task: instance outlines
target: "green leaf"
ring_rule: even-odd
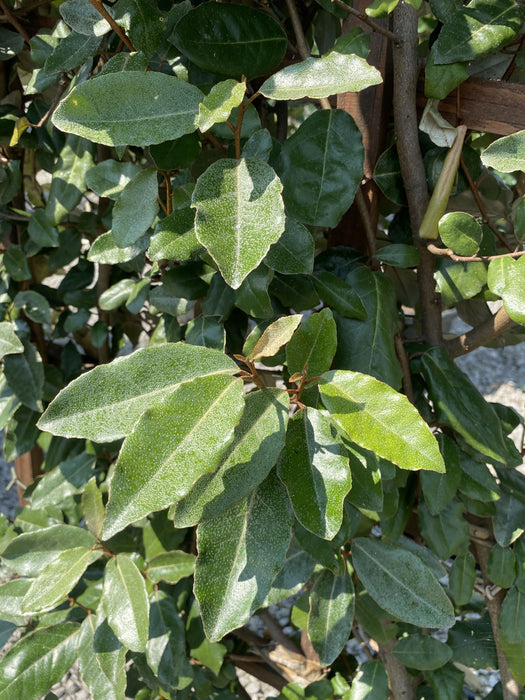
[[[246,83],[233,80],[226,80],[214,85],[209,93],[200,105],[196,123],[201,132],[204,132],[211,128],[215,123],[221,123],[227,121],[233,108],[238,107],[243,100],[246,89]]]
[[[131,432],[138,418],[146,411],[160,402],[180,385],[197,377],[219,374],[232,374],[238,371],[237,365],[225,355],[211,349],[179,343],[168,343],[163,345],[139,350],[128,356],[117,359],[110,364],[99,366],[70,383],[52,402],[40,420],[40,429],[67,437],[83,437],[101,442],[108,442],[125,436]]]
[[[162,278],[163,284],[167,291],[173,295],[187,299],[198,299],[206,295],[208,288],[207,282],[202,278],[210,269],[205,267],[201,261],[193,261],[182,265],[178,265],[165,272]]]
[[[314,570],[315,562],[300,546],[295,538],[292,538],[284,563],[273,582],[270,590],[264,602],[264,606],[275,604],[293,595],[299,591],[309,579]]]
[[[223,3],[219,6],[214,3],[207,3],[191,9],[177,24],[174,33],[170,39],[181,52],[202,70],[238,79],[244,76],[248,79],[268,74],[279,64],[285,53],[287,44],[286,35],[277,22],[267,14],[246,6]]]
[[[471,553],[467,552],[466,554],[457,556],[456,557],[449,571],[449,587],[453,600],[457,606],[467,605],[472,597],[474,584],[476,577],[476,561]]]
[[[363,173],[364,159],[364,151],[361,133],[351,116],[341,109],[316,111],[302,123],[294,134],[285,142],[281,154],[281,179],[284,186],[283,196],[288,213],[302,223],[320,226],[335,227],[352,203]]]
[[[156,216],[158,208],[157,198],[158,196],[157,171],[151,167],[141,171],[124,187],[117,200],[113,209],[112,230],[113,237],[117,245],[123,248],[133,245],[147,230],[152,224]],[[137,208],[136,202],[140,202],[141,206]]]
[[[446,436],[442,435],[438,435],[437,437],[446,467],[446,472],[442,474],[424,471],[420,475],[422,491],[427,505],[432,515],[436,515],[446,507],[452,500],[456,494],[461,478],[462,474],[460,466],[458,450],[454,441]]]
[[[420,260],[420,254],[415,246],[400,243],[385,246],[375,253],[375,258],[393,267],[407,268],[418,267]]]
[[[287,344],[298,326],[302,317],[300,313],[294,315],[281,317],[271,324],[266,328],[254,347],[251,354],[251,360],[254,361],[263,357],[271,357],[275,355],[283,345]]]
[[[226,336],[224,326],[218,316],[203,316],[201,315],[189,322],[187,326],[185,337],[185,341],[193,345],[200,345],[224,351],[226,340]]]
[[[361,665],[352,683],[350,694],[348,700],[388,700],[389,696],[388,678],[384,665],[379,661],[369,661],[362,664]]]
[[[273,145],[272,137],[267,129],[259,129],[250,136],[244,145],[241,153],[242,157],[247,158],[249,157],[258,158],[265,161],[268,161]]]
[[[429,570],[417,556],[401,548],[367,538],[357,538],[352,541],[352,559],[356,572],[372,597],[386,611],[407,622],[421,627],[442,628],[452,627],[455,621],[453,607],[441,586]]]
[[[108,539],[129,524],[155,511],[161,510],[186,495],[199,477],[216,469],[223,453],[233,438],[233,432],[243,410],[242,380],[220,375],[197,378],[192,382],[180,386],[164,400],[144,413],[135,426],[133,432],[124,442],[110,486],[110,495],[107,507],[103,538]],[[137,464],[143,465],[139,472],[136,468]]]
[[[24,253],[20,246],[11,243],[7,249],[3,256],[3,263],[9,276],[16,281],[23,281],[31,279],[31,273],[28,262]]]
[[[196,210],[195,230],[199,242],[204,245],[217,264],[226,282],[236,290],[248,274],[258,266],[268,251],[271,244],[277,241],[284,229],[284,207],[281,196],[282,186],[273,169],[267,164],[257,159],[250,158],[241,160],[223,159],[215,162],[199,177],[193,194],[192,205]]]
[[[496,140],[482,153],[481,160],[486,167],[490,167],[502,172],[513,172],[519,170],[525,170],[525,129]]]
[[[202,249],[201,245],[197,239],[194,228],[195,216],[195,211],[189,207],[176,211],[158,222],[151,240],[147,256],[153,261],[164,259],[182,261],[191,259],[197,251]]]
[[[84,137],[92,141],[112,146],[129,145],[141,146],[164,142],[195,131],[195,119],[203,96],[198,88],[173,76],[152,71],[145,73],[132,71],[102,75],[94,79],[78,84],[59,105],[52,118],[52,122],[58,129]],[[118,94],[118,100],[113,99]]]
[[[144,579],[136,565],[127,555],[119,554],[107,563],[105,572],[102,603],[109,625],[121,643],[130,650],[139,652],[145,651],[148,638],[149,622],[149,603]]]
[[[15,57],[22,49],[24,45],[24,39],[21,34],[11,31],[4,27],[0,28],[0,60],[8,60]]]
[[[31,579],[17,578],[5,582],[0,585],[0,594],[1,620],[9,622],[16,625],[24,625],[26,621],[26,615],[22,613],[22,601],[32,583]]]
[[[407,202],[396,144],[393,144],[379,156],[375,167],[373,176],[374,180],[385,196],[393,202],[402,206],[406,206]]]
[[[313,314],[303,321],[286,347],[286,362],[290,374],[303,371],[304,367],[307,366],[307,376],[314,377],[326,371],[330,368],[337,347],[336,328],[331,309],[326,308],[317,313]]]
[[[501,297],[506,311],[511,318],[518,323],[525,326],[525,314],[524,310],[525,294],[525,269],[524,256],[516,260],[509,258],[499,258],[490,262],[488,270],[488,281],[489,289]]]
[[[140,167],[130,161],[119,162],[111,159],[107,159],[89,169],[86,175],[86,184],[94,192],[101,197],[106,197],[112,199],[116,199],[128,183],[141,171]]]
[[[265,258],[265,264],[272,269],[283,274],[309,274],[313,271],[314,243],[312,236],[306,227],[286,215],[285,229],[278,241],[271,246]]]
[[[10,322],[0,322],[0,359],[7,355],[14,354],[20,354],[24,352],[24,346],[16,334],[14,324]]]
[[[462,212],[450,212],[442,216],[438,224],[438,229],[442,242],[457,255],[464,256],[472,256],[477,254],[483,237],[482,227],[475,218],[469,214]]]
[[[126,247],[118,246],[111,230],[97,237],[93,243],[88,253],[87,259],[93,263],[97,263],[114,265],[132,260],[140,254],[145,251],[149,244],[149,237],[147,236],[140,238],[131,245]]]
[[[367,319],[367,312],[358,294],[352,287],[335,275],[325,270],[321,270],[315,274],[313,278],[317,290],[322,301],[332,308],[340,315],[346,317],[360,319]]]
[[[444,473],[445,467],[437,443],[430,430],[417,411],[404,395],[399,394],[387,385],[368,375],[341,370],[324,373],[319,388],[323,402],[337,424],[357,444],[396,464],[403,469],[425,469]]]
[[[68,594],[78,582],[89,565],[101,556],[102,552],[95,552],[84,547],[75,547],[62,552],[41,571],[37,578],[33,581],[22,602],[22,611],[27,614],[35,614],[51,610],[65,600]]]
[[[2,553],[2,558],[5,564],[19,575],[35,578],[40,574],[41,570],[53,561],[63,552],[72,548],[80,547],[91,549],[95,543],[94,537],[85,529],[70,525],[58,524],[29,532],[24,532],[9,543]]]
[[[186,626],[186,634],[191,658],[195,659],[211,670],[216,675],[218,675],[223,664],[225,656],[228,650],[224,644],[210,642],[205,636],[200,615],[198,601],[194,599],[188,614]]]
[[[470,458],[461,451],[460,458],[460,464],[462,472],[459,486],[459,490],[468,497],[480,501],[487,503],[491,501],[497,501],[500,497],[500,489],[497,480],[490,471],[486,464]]]
[[[33,700],[43,695],[55,683],[60,682],[77,657],[78,640],[80,635],[80,624],[72,622],[65,622],[56,625],[36,629],[20,639],[7,653],[0,662],[0,700],[11,700],[18,697],[25,700]]]
[[[171,584],[177,583],[180,579],[193,574],[195,565],[195,556],[191,554],[181,551],[167,551],[157,555],[150,560],[146,572],[148,579],[154,583],[165,581]]]
[[[463,62],[456,62],[445,65],[436,65],[435,60],[436,49],[438,45],[435,42],[432,46],[425,68],[425,97],[432,99],[444,99],[457,87],[469,77],[467,69],[467,64]]]
[[[507,453],[500,421],[494,410],[471,381],[457,366],[444,348],[433,347],[417,358],[414,367],[422,372],[428,389],[429,396],[433,403],[439,423],[449,426],[460,435],[470,445],[483,454],[505,465],[507,458]]]
[[[98,36],[102,36],[112,29],[109,24],[89,2],[89,0],[70,0],[61,4],[59,8],[60,14],[66,23],[75,31],[81,34]]]
[[[136,49],[143,52],[147,58],[151,58],[159,49],[165,28],[165,16],[160,12],[156,3],[151,0],[119,0],[113,8],[116,21],[124,28]]]
[[[437,39],[437,46],[435,52],[435,62],[439,64],[460,61],[470,61],[494,52],[512,40],[520,30],[523,22],[523,9],[512,0],[493,0],[490,4],[480,0],[472,0],[466,7],[460,6],[442,28]]]
[[[89,141],[83,138],[79,138],[80,135],[67,136],[65,144],[60,153],[59,159],[53,169],[50,189],[45,212],[47,217],[52,224],[56,225],[63,221],[79,203],[87,188],[86,179],[87,172],[93,167],[94,163],[95,146]]]
[[[340,553],[340,549],[334,542],[318,537],[305,528],[297,521],[294,522],[294,532],[298,542],[305,552],[307,552],[315,561],[336,574],[341,575],[344,570],[344,562]]]
[[[78,660],[80,672],[93,697],[103,697],[107,700],[124,700],[125,696],[126,681],[125,664],[126,649],[119,641],[109,626],[102,607],[98,606],[96,615],[88,615],[84,620],[81,626]]]
[[[458,262],[445,258],[441,258],[437,261],[435,275],[437,291],[441,294],[444,306],[452,306],[459,302],[469,299],[477,295],[485,286],[487,282],[487,268],[485,263],[481,262]]]
[[[217,517],[200,524],[197,531],[198,556],[196,564],[194,591],[198,600],[206,634],[211,641],[217,641],[229,632],[245,623],[253,612],[261,605],[269,591],[273,580],[284,562],[291,536],[292,515],[286,492],[275,475],[271,475],[248,496]]]
[[[6,460],[13,461],[18,457],[30,450],[35,445],[40,433],[36,425],[41,412],[35,412],[24,406],[19,406],[6,424],[6,428],[4,440],[4,456]]]
[[[366,9],[366,12],[370,17],[379,18],[385,17],[389,14],[395,9],[398,4],[399,0],[373,0],[370,4]]]
[[[164,592],[156,589],[151,598],[149,638],[146,645],[146,656],[148,664],[155,674],[163,688],[183,689],[189,685],[193,678],[193,672],[186,655],[186,641],[184,631],[184,624],[178,611],[173,598]]]
[[[468,545],[469,537],[468,524],[463,516],[463,507],[458,501],[454,500],[444,509],[435,516],[431,515],[425,503],[420,503],[418,515],[421,532],[428,545],[440,559],[445,560],[456,553],[465,551]]]
[[[430,683],[434,691],[435,700],[460,700],[464,684],[465,674],[450,663],[434,671],[427,671],[425,675]]]
[[[185,135],[177,139],[150,146],[149,150],[156,167],[160,170],[166,171],[179,170],[191,166],[201,152],[201,141],[198,133],[195,132]],[[174,196],[174,207],[179,208]],[[193,185],[189,186],[193,189]]]
[[[286,67],[275,73],[263,83],[259,91],[268,98],[278,100],[294,100],[306,97],[317,99],[346,92],[358,92],[368,87],[382,82],[381,74],[363,58],[354,54],[344,54],[333,51],[319,58],[308,58],[300,62]]]
[[[329,540],[333,539],[341,527],[343,516],[343,503],[352,483],[347,452],[332,423],[321,413],[315,409],[307,407],[294,414],[288,425],[285,447],[279,461],[278,474],[288,491],[296,517],[302,525],[318,536]]]
[[[310,594],[310,607],[308,617],[308,635],[316,652],[319,656],[320,662],[323,666],[328,666],[333,663],[342,650],[350,635],[353,623],[354,601],[354,587],[351,579],[347,571],[341,576],[337,576],[328,570],[324,570],[315,582]]]
[[[505,589],[510,588],[516,579],[517,569],[516,557],[513,551],[507,547],[502,547],[498,544],[495,544],[490,551],[487,566],[487,574],[491,581],[498,586]]]
[[[74,457],[63,460],[58,466],[52,469],[39,479],[31,493],[31,503],[33,507],[41,508],[58,503],[70,496],[81,492],[92,475],[96,459],[94,455],[90,455],[83,452]]]
[[[51,325],[51,312],[49,303],[46,298],[37,292],[30,290],[17,293],[13,302],[14,308],[23,308],[26,316],[37,323]]]
[[[401,387],[401,370],[394,346],[394,336],[398,329],[398,313],[395,301],[396,295],[392,281],[382,274],[372,272],[369,268],[362,266],[350,272],[345,280],[358,293],[368,315],[365,320],[352,319],[335,316],[338,335],[338,346],[335,361],[337,367],[369,374],[397,389]]]
[[[61,39],[58,45],[47,59],[44,66],[45,73],[50,74],[67,72],[87,61],[98,48],[100,44],[100,37],[92,35],[88,36],[72,31],[69,35]]]
[[[39,247],[57,247],[59,244],[59,239],[58,230],[51,225],[43,209],[36,209],[32,214],[27,229],[29,236]]]
[[[439,668],[448,662],[452,656],[452,650],[444,643],[428,635],[418,633],[404,637],[398,641],[393,650],[393,655],[408,667],[425,671]]]
[[[511,642],[506,639],[504,632],[500,629],[499,638],[500,647],[504,654],[511,673],[516,681],[522,684],[525,683],[525,670],[523,662],[525,655],[525,643],[521,642]]]
[[[366,33],[359,27],[352,27],[348,32],[338,37],[333,47],[333,50],[343,54],[355,54],[364,58],[368,56],[370,49],[371,42],[370,35]]]
[[[102,310],[108,311],[115,310],[126,303],[135,285],[135,280],[126,277],[111,286],[102,293],[99,298],[99,305]]]
[[[496,513],[493,519],[494,535],[496,541],[500,546],[506,547],[513,543],[525,530],[525,504],[520,500],[509,493],[503,490],[500,499],[495,503]]]
[[[403,535],[398,539],[397,544],[411,552],[420,558],[422,561],[438,580],[442,578],[446,575],[446,568],[441,563],[437,556],[426,547],[417,544],[411,539]]]
[[[235,296],[235,305],[251,317],[258,319],[265,319],[274,317],[275,313],[273,308],[268,290],[271,274],[262,262],[258,268],[249,273],[237,290]]]
[[[348,453],[350,461],[350,468],[352,479],[352,488],[347,497],[348,502],[361,509],[379,512],[383,510],[383,491],[381,477],[381,473],[378,460],[374,453],[363,449],[351,442],[343,436],[344,443]]]
[[[265,479],[275,464],[285,442],[286,427],[288,422],[289,398],[287,393],[276,389],[267,389],[251,393],[246,396],[244,412],[238,425],[235,429],[233,441],[222,457],[215,472],[203,476],[194,484],[188,495],[177,502],[174,507],[174,523],[176,527],[188,527],[217,516],[245,496]]]
[[[447,644],[453,649],[453,660],[473,669],[484,669],[488,667],[496,668],[498,663],[496,649],[490,621],[486,615],[483,619],[462,620],[456,623],[448,632]],[[483,640],[483,644],[473,644],[472,639]]]
[[[44,374],[42,360],[32,344],[24,340],[24,354],[8,354],[3,359],[3,369],[8,387],[25,406],[33,411],[42,411],[42,405],[41,400],[44,382]]]
[[[94,537],[99,538],[102,532],[105,514],[105,510],[102,498],[102,494],[97,485],[96,478],[91,477],[85,487],[81,498],[82,509],[88,530]]]

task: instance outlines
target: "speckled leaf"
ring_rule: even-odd
[[[441,667],[451,659],[452,655],[452,650],[444,643],[428,635],[420,634],[412,634],[399,640],[396,644],[393,651],[394,656],[407,666],[419,670],[434,670]]]
[[[219,123],[227,121],[232,109],[239,106],[243,100],[246,89],[246,83],[237,81],[230,79],[216,84],[212,88],[199,107],[199,113],[197,117],[196,124],[199,129],[204,132],[211,128],[215,123]]]
[[[503,491],[499,500],[495,502],[496,513],[493,519],[494,533],[495,538],[498,544],[503,547],[507,547],[520,537],[525,530],[525,503],[511,494]]]
[[[105,510],[101,492],[97,485],[96,478],[92,477],[86,485],[82,495],[81,501],[82,509],[88,530],[94,537],[99,538],[102,531],[105,514]]]
[[[442,216],[438,224],[438,229],[440,237],[444,244],[453,251],[456,255],[465,256],[472,256],[477,254],[483,237],[483,232],[481,226],[473,216],[464,212],[450,212]]]
[[[158,5],[152,0],[119,0],[113,7],[113,12],[116,20],[123,28],[137,50],[143,52],[148,59],[161,49],[161,42],[166,23],[165,15],[159,11]]]
[[[33,580],[25,578],[16,578],[11,580],[6,581],[0,585],[0,599],[1,619],[12,623],[16,625],[24,625],[26,620],[27,616],[22,613],[21,603]]]
[[[281,166],[280,175],[284,188],[283,195],[288,213],[302,223],[320,226],[335,227],[352,203],[363,174],[364,158],[364,151],[361,133],[351,116],[343,110],[317,110],[301,124],[297,130],[284,144],[281,154]]]
[[[354,587],[351,579],[347,571],[341,576],[336,576],[330,571],[325,569],[315,582],[309,596],[310,606],[308,617],[308,635],[316,652],[323,666],[330,666],[342,650],[350,635],[353,623],[354,603]]]
[[[266,328],[254,347],[251,354],[251,359],[254,361],[262,357],[273,357],[279,350],[284,345],[289,341],[295,331],[301,320],[302,314],[296,314],[294,315],[281,317],[271,324]]]
[[[271,246],[265,258],[265,264],[272,269],[283,274],[311,274],[313,269],[314,249],[314,240],[307,228],[287,215],[285,225],[285,229],[278,241]]]
[[[439,422],[451,427],[465,439],[467,443],[483,454],[505,465],[507,453],[500,421],[492,406],[487,402],[477,388],[457,366],[443,348],[434,347],[415,359],[414,368],[421,371],[425,379],[429,394],[435,408]]]
[[[296,517],[302,525],[318,536],[329,540],[333,539],[341,527],[343,516],[343,503],[352,483],[347,452],[332,423],[321,413],[312,407],[306,407],[295,414],[289,423],[286,438],[286,443],[278,464],[278,474],[288,491]]]
[[[226,342],[226,335],[224,326],[219,316],[205,316],[201,315],[188,322],[185,335],[185,341],[190,344],[204,346],[224,351]]]
[[[515,260],[508,258],[501,258],[494,260],[489,264],[488,279],[489,289],[497,294],[502,298],[505,309],[510,317],[518,323],[525,326],[525,256]]]
[[[131,71],[107,74],[78,84],[59,105],[52,118],[53,123],[58,129],[84,137],[92,141],[112,146],[127,145],[141,146],[164,142],[195,131],[195,119],[203,96],[198,88],[173,76],[153,71],[144,73]]]
[[[503,602],[499,618],[499,627],[503,632],[506,640],[512,643],[521,643],[525,642],[525,594],[522,593],[514,586],[507,594]]]
[[[217,516],[245,496],[265,479],[276,462],[284,444],[289,408],[289,395],[285,392],[274,388],[251,393],[246,396],[244,413],[235,431],[233,440],[215,472],[205,475],[198,480],[186,497],[176,503],[174,509],[174,523],[177,528],[188,527]]]
[[[247,497],[243,499],[216,518],[200,524],[197,531],[198,558],[196,564],[194,591],[198,600],[206,634],[211,641],[217,641],[230,631],[244,624],[264,600],[276,575],[284,562],[291,536],[292,514],[285,488],[273,473]]]
[[[85,487],[86,483],[92,475],[96,460],[95,456],[83,452],[77,455],[62,460],[58,465],[41,476],[31,492],[31,507],[42,508],[61,502],[69,496],[80,493]]]
[[[222,159],[212,164],[198,180],[193,194],[192,205],[197,210],[195,229],[199,242],[204,245],[217,264],[226,282],[236,290],[248,274],[258,266],[268,251],[271,244],[277,241],[284,229],[284,207],[281,196],[282,186],[273,169],[266,163],[257,159],[249,158],[240,160]]]
[[[379,661],[368,661],[361,665],[352,683],[349,698],[348,700],[388,700],[389,696],[388,677],[384,665]]]
[[[194,227],[195,219],[195,211],[187,207],[174,212],[157,223],[147,256],[153,261],[164,259],[181,261],[188,260],[198,251],[203,249],[197,238]]]
[[[41,358],[31,343],[24,341],[24,353],[6,355],[3,359],[3,369],[7,384],[12,393],[19,399],[22,404],[33,411],[42,411],[41,399],[44,385],[44,372]]]
[[[270,279],[272,274],[262,262],[256,269],[249,273],[247,277],[242,281],[235,294],[235,305],[249,316],[258,319],[266,319],[273,318],[275,314],[268,290]]]
[[[193,671],[186,654],[186,641],[183,621],[172,596],[156,588],[151,597],[149,638],[146,645],[146,656],[149,666],[157,677],[163,688],[170,688],[182,689],[188,686],[193,678]]]
[[[112,199],[116,199],[127,184],[141,171],[140,167],[133,163],[128,161],[120,162],[110,159],[97,164],[86,173],[86,184],[94,192],[101,197],[106,197]]]
[[[87,615],[81,626],[78,661],[81,675],[93,697],[103,697],[107,700],[124,700],[125,696],[126,680],[125,665],[126,649],[119,641],[109,626],[102,607],[98,606],[96,615]]]
[[[54,560],[44,567],[27,592],[22,602],[22,611],[27,614],[36,614],[50,610],[57,606],[65,600],[68,594],[78,582],[88,566],[102,555],[102,552],[95,552],[84,547],[74,547],[59,554]]]
[[[292,538],[284,563],[278,574],[274,580],[271,588],[264,602],[265,606],[276,604],[301,590],[313,572],[315,567],[315,561],[308,553],[304,551],[295,538]]]
[[[18,697],[27,700],[33,700],[45,694],[53,684],[59,682],[70,668],[77,657],[78,643],[80,632],[80,624],[72,622],[65,622],[55,625],[36,629],[20,639],[7,653],[0,662],[0,700],[13,700]]]
[[[286,350],[286,362],[290,374],[303,371],[304,367],[307,366],[307,376],[312,377],[317,376],[330,368],[337,346],[336,328],[331,309],[325,308],[318,313],[312,314],[301,324],[288,344]]]
[[[97,237],[91,246],[87,257],[89,261],[96,263],[107,264],[113,265],[129,261],[133,259],[146,250],[149,243],[149,237],[145,236],[137,240],[131,245],[126,247],[122,247],[116,244],[113,232],[110,230]]]
[[[333,51],[319,58],[310,58],[295,64],[286,67],[274,74],[264,82],[259,91],[268,98],[278,100],[294,100],[306,97],[313,98],[320,98],[347,92],[358,92],[368,87],[382,82],[381,74],[364,59],[354,54],[347,55]]]
[[[482,153],[481,160],[486,167],[491,167],[502,172],[513,172],[517,170],[525,170],[525,129],[496,140]]]
[[[89,36],[73,31],[61,39],[58,45],[47,59],[44,65],[45,74],[63,73],[68,72],[91,58],[98,48],[100,43],[100,37],[93,35]]]
[[[430,512],[425,503],[420,503],[418,515],[421,532],[428,546],[440,559],[445,560],[468,547],[469,535],[468,524],[463,516],[463,506],[458,500],[454,500],[434,517]]]
[[[515,554],[509,547],[502,547],[498,544],[495,544],[490,551],[487,566],[487,575],[492,582],[502,588],[510,588],[516,579],[517,571],[517,563]]]
[[[163,345],[139,350],[128,356],[117,359],[110,364],[102,365],[83,375],[71,383],[56,397],[42,417],[39,425],[42,430],[67,437],[83,437],[97,441],[106,442],[123,437],[130,433],[138,418],[147,410],[158,403],[181,384],[192,380],[196,377],[217,374],[232,374],[238,371],[237,365],[222,353],[206,348],[178,343],[168,343]]]
[[[456,606],[462,606],[467,605],[471,599],[476,576],[476,562],[471,552],[456,556],[456,557],[449,571],[449,589]]]
[[[163,552],[153,557],[149,562],[146,572],[147,578],[154,583],[165,581],[171,584],[177,583],[180,579],[193,574],[195,563],[195,556],[183,551],[170,551]]]
[[[89,0],[70,0],[61,4],[59,8],[59,12],[66,23],[75,31],[82,34],[94,36],[102,36],[112,29],[109,24],[89,2]]]
[[[102,601],[103,608],[107,616],[109,625],[121,643],[130,650],[141,652],[145,651],[149,628],[149,603],[144,579],[136,565],[127,555],[119,554],[107,563],[105,572]]]
[[[242,380],[220,375],[196,378],[193,382],[181,385],[163,401],[144,413],[122,447],[111,483],[103,536],[104,540],[111,537],[129,524],[153,512],[165,508],[186,495],[198,478],[216,468],[223,453],[233,438],[233,431],[241,416],[243,407]]]
[[[417,411],[404,395],[398,393],[385,384],[368,375],[341,370],[326,373],[322,376],[319,388],[323,402],[335,421],[349,436],[357,444],[396,464],[403,469],[426,469],[438,472],[445,472],[445,466],[437,443],[429,428]]]
[[[460,6],[451,18],[442,28],[437,39],[437,46],[435,52],[435,62],[439,64],[478,59],[485,55],[496,51],[515,37],[520,30],[523,22],[523,8],[513,0],[493,0],[489,4],[483,0],[473,0],[466,7]]]
[[[87,188],[86,181],[87,172],[94,166],[93,158],[95,151],[95,146],[90,141],[75,135],[67,136],[65,144],[60,153],[59,159],[53,169],[52,178],[46,209],[46,214],[50,222],[55,226],[64,220],[79,203]]]
[[[280,62],[284,55],[287,46],[286,35],[276,20],[269,15],[247,6],[228,3],[215,4],[210,2],[198,6],[190,10],[177,24],[174,33],[170,39],[181,52],[201,69],[229,77],[240,79],[244,76],[249,79],[270,73]]]
[[[371,596],[383,609],[404,621],[421,627],[446,628],[453,626],[455,620],[453,607],[443,589],[430,571],[417,556],[401,548],[368,538],[357,538],[352,541],[352,560],[357,574]]]
[[[158,195],[157,174],[155,168],[148,168],[139,172],[125,187],[119,196],[113,209],[112,228],[113,237],[117,245],[124,248],[133,245],[147,230],[152,224],[157,213],[158,207],[157,199]]]
[[[0,322],[0,360],[6,355],[13,354],[19,354],[24,352],[24,347],[15,332],[15,327],[13,323],[7,322]]]

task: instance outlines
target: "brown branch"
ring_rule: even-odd
[[[296,645],[292,641],[283,631],[279,624],[268,610],[264,610],[259,613],[260,620],[262,620],[267,631],[273,640],[277,642],[294,653],[299,654],[300,652]]]
[[[57,91],[53,99],[51,106],[41,119],[35,124],[30,125],[35,128],[41,128],[48,119],[54,112],[59,104],[60,100],[66,89],[68,85],[68,81],[67,77],[65,73],[63,73],[60,78]]]
[[[440,248],[434,244],[427,244],[427,250],[435,255],[445,257],[457,262],[489,262],[496,259],[509,257],[515,259],[525,255],[525,250],[508,253],[489,256],[464,256],[456,255],[450,248]]]
[[[426,180],[426,175],[419,145],[418,120],[416,109],[416,94],[419,69],[418,46],[417,12],[408,4],[400,3],[393,12],[394,30],[403,43],[393,45],[394,75],[393,99],[394,109],[394,122],[398,154],[409,207],[409,213],[414,242],[420,253],[420,264],[418,270],[418,283],[422,315],[423,335],[426,342],[431,345],[441,345],[442,341],[440,296],[435,292],[434,269],[435,261],[418,235],[423,217],[429,202]]]
[[[336,6],[359,18],[362,22],[366,24],[374,31],[387,37],[392,40],[394,44],[398,45],[402,43],[402,38],[395,33],[382,26],[377,23],[364,13],[348,5],[342,0],[331,0]]]
[[[369,250],[369,257],[372,258],[375,256],[376,248],[376,232],[373,227],[369,211],[363,192],[362,185],[359,185],[356,192],[355,198],[355,202],[361,218],[365,232]]]
[[[305,38],[300,18],[296,7],[295,0],[286,0],[286,4],[289,12],[292,25],[296,40],[298,53],[304,61],[310,56],[310,50]]]
[[[95,8],[108,23],[111,27],[111,28],[128,48],[132,52],[136,52],[136,49],[131,41],[121,27],[116,22],[110,13],[105,8],[101,0],[89,0],[90,4]]]
[[[13,26],[24,39],[27,44],[31,41],[29,35],[24,28],[17,19],[12,13],[5,3],[4,0],[0,0],[0,7],[3,11],[6,17],[8,22]]]
[[[206,132],[202,135],[218,150],[219,150],[224,157],[228,156],[227,155],[227,150],[218,140],[211,132]]]
[[[487,343],[494,339],[506,331],[515,323],[508,315],[502,306],[493,316],[466,333],[445,342],[445,347],[453,358],[466,354]]]
[[[414,396],[409,363],[407,355],[404,348],[400,333],[396,333],[394,337],[394,344],[397,358],[400,364],[402,371],[402,383],[404,392],[410,402],[414,404]]]
[[[493,233],[507,249],[512,250],[510,245],[502,234],[492,223],[481,198],[477,185],[473,180],[464,161],[462,155],[460,159],[461,168],[468,182],[471,191],[484,223],[488,226]]]
[[[387,672],[392,695],[397,700],[415,700],[416,696],[414,683],[409,676],[405,665],[393,655],[393,648],[397,640],[394,639],[386,643],[379,645],[379,655]]]

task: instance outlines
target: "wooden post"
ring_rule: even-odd
[[[39,445],[35,445],[30,451],[23,454],[15,459],[15,472],[18,483],[17,485],[19,501],[21,506],[27,505],[27,501],[23,498],[24,488],[19,485],[20,483],[27,487],[34,481],[35,477],[41,473],[41,467],[43,460],[43,452]]]

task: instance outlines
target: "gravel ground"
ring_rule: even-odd
[[[501,349],[481,348],[458,360],[459,366],[473,381],[489,400],[498,402],[511,406],[521,415],[525,415],[525,343]],[[52,691],[58,697],[67,700],[90,700],[91,696],[79,676],[75,665],[60,684],[53,686]],[[6,489],[12,478],[11,467],[0,456],[0,511],[12,518],[18,502],[16,488]],[[240,678],[252,700],[264,700],[271,697],[276,697],[278,693],[272,687],[263,685],[256,679],[242,672]],[[480,698],[487,694],[497,680],[497,674],[493,672],[480,672],[477,677],[483,687],[483,692],[472,697]],[[288,621],[289,611],[287,607],[272,609],[273,613],[285,629]],[[522,439],[522,430],[518,428],[514,437],[519,444]],[[464,330],[454,321],[451,328],[455,333]]]

